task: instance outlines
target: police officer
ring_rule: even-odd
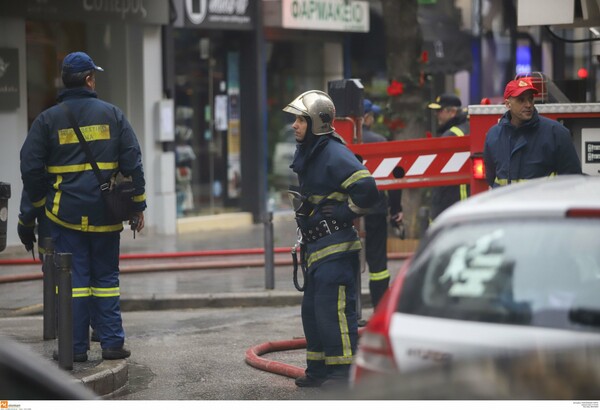
[[[469,134],[469,124],[467,116],[463,109],[461,100],[455,94],[442,94],[427,106],[434,111],[438,123],[437,134],[438,137],[456,136],[461,137]],[[447,208],[456,202],[466,199],[469,195],[469,188],[467,184],[450,186],[441,186],[432,188],[431,207],[430,219],[433,220]]]
[[[124,336],[120,307],[119,272],[119,244],[123,223],[110,217],[103,201],[99,183],[81,146],[62,104],[66,105],[73,114],[106,181],[119,171],[126,176],[131,176],[135,189],[134,198],[139,231],[144,228],[145,183],[139,143],[131,126],[120,109],[98,98],[95,89],[97,72],[102,71],[85,52],[73,52],[64,58],[62,66],[62,80],[66,88],[58,96],[59,103],[41,113],[34,121],[21,150],[21,173],[25,191],[34,206],[47,217],[56,253],[72,253],[73,331],[73,359],[77,362],[87,361],[90,325],[96,330],[100,339],[103,360],[128,358],[131,352],[124,347]]]
[[[377,202],[369,211],[365,218],[365,255],[369,270],[369,288],[372,306],[376,307],[389,286],[390,274],[387,265],[387,228],[388,206],[390,206],[391,222],[392,226],[400,224],[403,218],[401,203],[401,190],[390,192],[389,200],[394,202],[388,204],[388,196],[385,191],[379,191],[379,198]],[[366,143],[387,142],[385,137],[372,130],[372,125],[381,111],[381,107],[373,103],[368,99],[364,99],[363,103],[364,113],[362,129],[362,141]]]
[[[306,258],[307,274],[301,310],[303,327],[307,343],[307,367],[305,375],[295,380],[296,385],[302,387],[319,387],[326,381],[332,383],[347,382],[357,343],[356,276],[359,270],[359,254],[361,244],[352,221],[362,215],[378,200],[378,192],[374,179],[369,172],[345,145],[343,139],[335,133],[332,125],[335,115],[335,107],[330,97],[322,91],[312,90],[299,95],[282,110],[296,116],[293,125],[297,146],[291,168],[297,174],[304,205],[296,211],[296,220],[306,246]]]
[[[539,115],[534,103],[534,95],[539,92],[533,85],[530,78],[524,77],[507,82],[504,93],[504,102],[508,111],[504,113],[499,122],[490,129],[486,136],[484,148],[484,158],[487,182],[492,188],[535,178],[552,176],[558,174],[582,174],[581,163],[574,147],[569,130],[558,122]]]

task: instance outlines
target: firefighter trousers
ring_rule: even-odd
[[[384,214],[369,214],[365,216],[365,231],[366,235],[365,244],[365,256],[369,270],[369,287],[372,305],[376,307],[389,285],[390,277],[389,271],[387,265],[387,216]]]
[[[358,328],[356,306],[356,277],[359,267],[358,253],[350,253],[340,258],[324,262],[308,273],[301,309],[302,322],[307,344],[307,364],[306,375],[316,379],[345,379],[349,377],[349,372],[356,348],[358,336]]]
[[[51,234],[54,244],[56,253],[72,253],[73,329],[74,354],[87,352],[89,345],[89,329],[91,325],[99,336],[102,349],[123,347],[124,341],[124,333],[120,308],[119,265],[120,232],[95,233],[91,232],[82,232],[65,228],[52,223]]]

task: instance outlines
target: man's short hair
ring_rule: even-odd
[[[81,87],[85,86],[87,76],[94,75],[94,69],[78,72],[68,72],[62,71],[62,81],[66,88],[74,88]]]

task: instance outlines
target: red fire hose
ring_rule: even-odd
[[[306,338],[298,338],[296,339],[270,342],[266,342],[250,348],[246,351],[245,358],[246,363],[255,368],[295,379],[305,374],[304,368],[275,361],[266,359],[260,356],[269,353],[280,351],[293,350],[306,348]],[[358,333],[359,337],[363,334],[364,328],[359,328]]]
[[[298,339],[286,340],[282,341],[266,342],[250,348],[246,352],[245,359],[246,363],[255,368],[289,377],[294,379],[304,375],[304,369],[297,366],[287,364],[259,357],[265,354],[278,351],[301,349],[306,347],[306,342],[305,338],[300,338]]]

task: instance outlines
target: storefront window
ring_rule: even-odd
[[[239,152],[240,125],[239,104],[239,54],[232,39],[215,31],[211,32],[177,28],[174,32],[175,52],[175,135],[177,213],[179,217],[218,213],[236,210],[239,194],[240,165]]]

